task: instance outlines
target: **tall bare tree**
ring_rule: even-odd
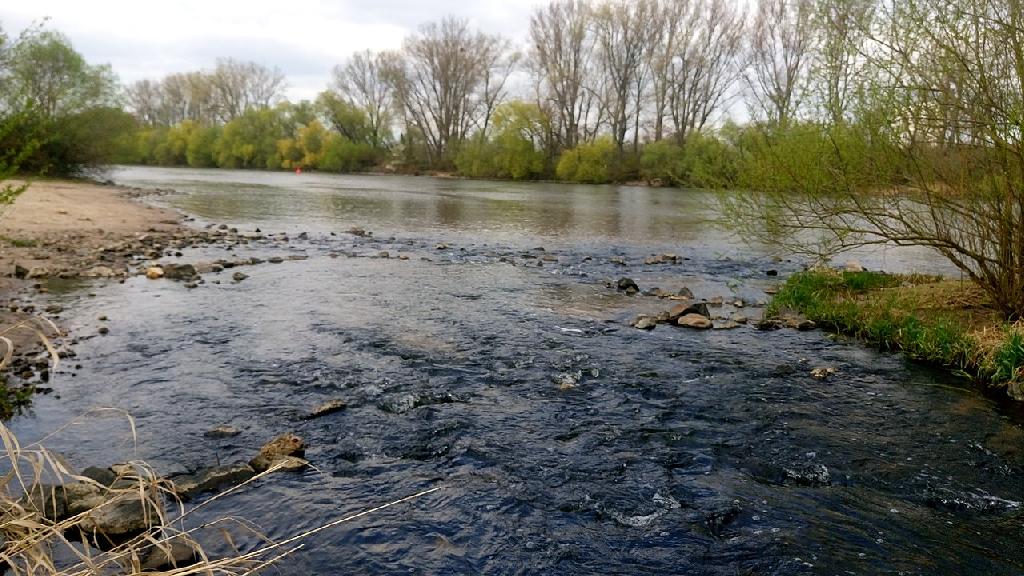
[[[248,110],[268,108],[282,99],[287,85],[284,74],[278,68],[270,68],[254,62],[243,62],[228,58],[218,60],[216,67],[208,78],[216,114],[219,120],[226,123],[240,116]]]
[[[743,43],[746,33],[746,16],[736,5],[727,0],[670,0],[665,4],[668,11],[675,5],[683,9],[677,34],[680,38],[673,43],[674,50],[668,53],[668,62],[662,65],[664,90],[677,141],[682,144],[690,132],[702,130],[715,114],[726,105],[731,92],[742,72],[744,64]]]
[[[331,88],[344,98],[352,106],[360,110],[366,115],[369,144],[375,147],[382,148],[386,147],[390,138],[393,105],[391,92],[386,75],[387,64],[385,54],[368,51],[354,53],[344,64],[334,68]]]
[[[605,0],[594,11],[593,26],[601,72],[604,77],[604,103],[612,138],[621,152],[630,129],[638,132],[639,128],[635,123],[641,102],[646,71],[647,56],[650,52],[655,9],[654,3],[649,0]]]
[[[814,8],[813,0],[759,0],[751,32],[749,62],[746,77],[752,99],[750,103],[754,112],[774,124],[785,125],[792,119],[800,105],[814,46],[813,20]]]
[[[587,121],[593,108],[596,94],[588,85],[593,56],[593,38],[590,33],[591,9],[586,0],[555,0],[534,10],[530,22],[530,63],[536,77],[540,80],[539,93],[544,105],[553,109],[560,147],[567,149],[575,147],[587,131]]]
[[[400,59],[392,59],[388,76],[395,96],[407,120],[425,140],[429,163],[440,166],[451,161],[451,155],[474,126],[487,126],[494,102],[488,98],[488,90],[493,97],[495,87],[505,83],[489,76],[503,69],[502,62],[507,56],[508,42],[500,36],[484,34],[470,29],[467,21],[449,17],[437,23],[426,24],[404,42]]]

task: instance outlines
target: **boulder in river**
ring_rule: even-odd
[[[306,464],[301,458],[304,455],[305,443],[299,436],[291,433],[285,433],[270,441],[262,447],[259,454],[248,463],[256,472],[261,473],[278,464],[284,464],[285,469],[296,469]]]
[[[672,307],[669,311],[669,320],[673,321],[683,316],[690,314],[695,314],[710,318],[710,314],[707,305],[704,303],[680,303]]]
[[[632,295],[637,293],[640,291],[638,286],[634,280],[627,277],[623,277],[618,280],[616,285],[618,290],[623,291],[628,295]]]
[[[699,314],[692,313],[681,316],[676,320],[677,325],[684,327],[703,330],[709,329],[713,327],[713,322],[707,317]]]
[[[184,500],[193,499],[200,494],[210,492],[218,492],[242,483],[252,478],[256,473],[255,469],[247,463],[238,462],[236,463],[203,469],[193,474],[176,476],[171,478],[175,488],[175,493]]]
[[[191,280],[197,276],[197,272],[194,266],[190,264],[166,264],[162,266],[164,277],[171,280],[182,280],[186,281]]]
[[[181,568],[193,565],[200,559],[197,550],[197,546],[186,537],[181,535],[160,541],[141,550],[139,555],[141,559],[140,568],[142,572],[169,572],[176,568]]]
[[[232,275],[232,279],[236,282],[240,282],[248,278],[248,275],[245,274],[241,272],[236,272]]]
[[[25,267],[18,264],[15,264],[14,274],[15,278],[21,279],[25,279],[29,273],[29,269]]]
[[[164,277],[165,273],[163,268],[157,266],[153,266],[146,269],[146,277],[149,279],[158,279]]]

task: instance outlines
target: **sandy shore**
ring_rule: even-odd
[[[0,209],[0,304],[0,332],[33,314],[41,313],[30,304],[31,295],[44,290],[47,278],[104,277],[123,277],[130,274],[132,252],[145,252],[146,247],[142,240],[162,239],[185,233],[180,216],[175,212],[148,206],[131,198],[125,189],[82,182],[58,181],[36,181],[12,205]],[[7,333],[22,352],[36,347],[35,337],[25,329]]]

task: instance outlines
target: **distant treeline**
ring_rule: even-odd
[[[0,121],[19,128],[0,131],[13,151],[18,139],[33,143],[23,169],[77,175],[105,162],[257,169],[308,169],[335,172],[382,170],[410,173],[438,171],[483,178],[548,179],[596,183],[642,180],[680,187],[757,186],[774,162],[808,158],[800,166],[828,176],[829,165],[807,155],[834,147],[838,129],[848,141],[867,132],[859,127],[869,110],[868,87],[881,80],[864,51],[866,34],[893,26],[895,17],[880,0],[761,0],[752,8],[738,0],[555,0],[534,10],[525,43],[473,30],[466,21],[448,17],[422,26],[395,51],[357,53],[335,67],[330,85],[313,101],[290,103],[283,98],[288,81],[280,71],[255,63],[222,58],[212,69],[175,74],[122,87],[108,66],[88,65],[61,34],[37,26],[12,39],[0,34]],[[898,165],[876,173],[878,180],[896,176]],[[741,125],[731,123],[730,115],[746,119]]]

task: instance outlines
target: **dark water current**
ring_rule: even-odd
[[[33,414],[15,419],[13,429],[27,438],[40,436],[96,406],[117,407],[135,416],[137,449],[123,417],[87,417],[47,442],[77,465],[106,465],[140,456],[168,473],[249,457],[264,440],[291,429],[307,439],[312,470],[270,477],[210,506],[202,516],[242,515],[277,540],[353,512],[438,485],[436,493],[319,534],[272,571],[281,574],[958,574],[1024,573],[1024,430],[1020,413],[949,376],[817,332],[689,331],[662,326],[647,333],[626,326],[635,313],[663,310],[669,303],[648,297],[628,297],[604,286],[609,279],[630,275],[643,287],[690,288],[701,297],[723,296],[757,302],[774,280],[764,270],[795,271],[799,263],[773,260],[769,250],[744,247],[709,222],[711,197],[701,193],[631,188],[530,185],[388,177],[345,177],[192,170],[122,169],[114,179],[128,185],[174,187],[185,194],[151,198],[209,222],[293,234],[288,246],[268,243],[187,252],[182,260],[307,255],[307,260],[246,267],[247,280],[234,285],[227,270],[196,289],[141,278],[54,295],[73,304],[66,320],[82,341],[76,349],[81,368],[54,376],[55,394],[37,399]],[[868,267],[928,271],[942,266],[925,252],[861,254]],[[313,406],[338,397],[349,402],[348,409],[313,420],[302,418]],[[665,251],[689,258],[680,264],[643,265],[645,256]],[[244,430],[234,439],[207,439],[202,433],[224,423]],[[813,366],[836,366],[838,374],[822,383],[807,374]],[[374,238],[357,238],[341,232],[356,224],[374,232]],[[110,336],[95,337],[98,315],[109,315]],[[566,375],[579,382],[572,390],[559,389]]]

